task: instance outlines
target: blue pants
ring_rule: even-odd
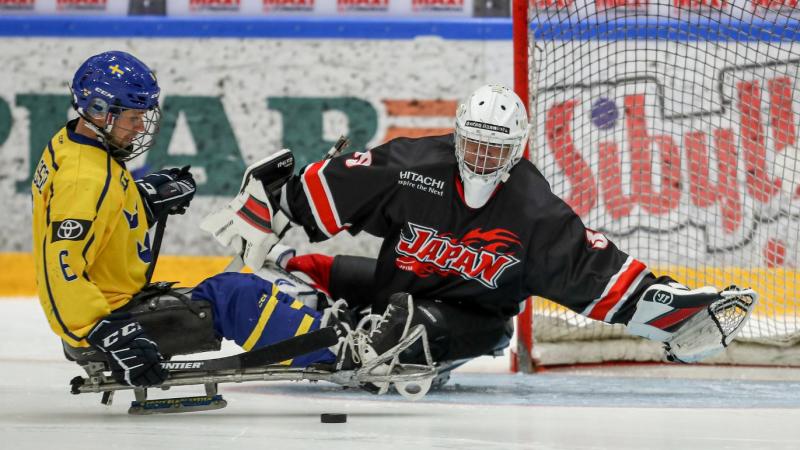
[[[223,337],[234,341],[245,350],[249,351],[318,329],[320,325],[321,313],[305,306],[301,302],[278,290],[277,286],[255,275],[231,272],[216,275],[205,280],[192,291],[192,299],[202,299],[212,303],[214,315],[214,327],[217,333]],[[335,361],[335,356],[329,349],[322,349],[281,363],[295,367],[306,367],[314,363],[331,363]]]

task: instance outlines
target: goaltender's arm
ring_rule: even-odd
[[[55,333],[71,346],[88,346],[85,337],[100,318],[108,315],[111,311],[109,302],[100,290],[91,280],[88,274],[97,254],[98,247],[107,233],[102,221],[97,219],[98,200],[104,193],[106,173],[92,173],[91,168],[78,172],[80,158],[62,159],[59,166],[52,158],[51,154],[46,149],[37,169],[32,187],[33,199],[33,250],[39,299],[51,327]]]
[[[289,207],[292,221],[302,225],[312,243],[322,241],[345,230],[354,235],[363,230],[375,236],[384,237],[391,223],[384,215],[385,207],[391,200],[397,188],[397,178],[404,165],[402,149],[409,139],[396,139],[368,151],[344,154],[334,158],[309,164],[287,182],[284,189],[281,205]]]

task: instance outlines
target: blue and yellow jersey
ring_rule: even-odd
[[[102,145],[95,140],[75,133],[75,120],[57,133],[48,144],[35,170],[32,184],[33,204],[33,250],[39,299],[52,329],[71,346],[87,346],[85,337],[98,320],[126,304],[146,283],[146,273],[152,258],[143,202],[130,173],[124,166],[109,156]]]

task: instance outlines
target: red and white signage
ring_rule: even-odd
[[[284,13],[305,13],[314,12],[315,8],[315,0],[263,0],[263,8],[264,12],[271,13],[279,12]]]
[[[339,13],[354,12],[388,12],[389,10],[391,0],[337,0],[337,9]]]
[[[727,5],[727,0],[673,0],[673,7],[684,10],[707,10],[711,9],[720,10],[724,9]]]
[[[574,0],[530,0],[530,4],[533,9],[544,10],[565,10],[570,9],[574,2]]]
[[[642,11],[646,11],[648,7],[648,0],[595,0],[595,7],[597,11],[629,11],[633,10]]]
[[[33,11],[36,5],[36,0],[0,0],[0,11]]]
[[[107,11],[107,0],[57,0],[56,7],[57,11],[78,11],[82,12],[87,11]]]
[[[776,11],[785,11],[794,10],[798,9],[798,0],[751,0],[752,8],[753,11],[765,10]]]
[[[189,10],[193,12],[239,12],[241,5],[241,0],[189,0]]]
[[[465,8],[464,0],[412,0],[412,11],[416,13],[427,12],[463,12]]]

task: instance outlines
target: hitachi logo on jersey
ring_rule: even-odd
[[[422,175],[412,171],[404,171],[399,174],[400,180],[406,180],[411,181],[415,183],[434,188],[440,190],[444,189],[445,183],[444,181],[431,177]]]
[[[497,280],[506,270],[520,262],[510,253],[500,253],[501,248],[505,250],[520,244],[515,234],[503,229],[495,229],[483,232],[479,229],[471,230],[460,240],[451,236],[442,234],[431,228],[409,223],[410,236],[401,235],[395,250],[401,256],[396,263],[401,269],[415,272],[418,276],[425,277],[435,273],[441,276],[458,275],[465,279],[475,280],[492,289],[497,288]]]

